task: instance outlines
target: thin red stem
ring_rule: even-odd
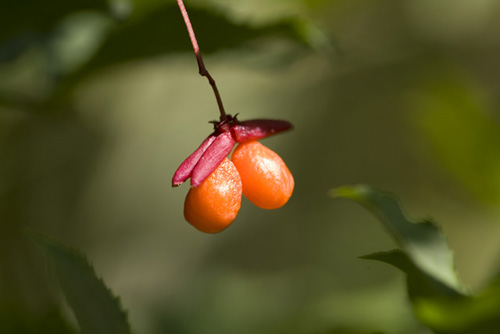
[[[222,100],[217,87],[215,81],[206,68],[203,61],[198,43],[191,23],[186,9],[184,5],[182,0],[177,0],[177,2],[187,28],[197,61],[199,69],[199,74],[207,78],[214,92],[216,98],[220,113],[220,120],[222,121],[227,120],[227,116],[224,109],[223,105]]]

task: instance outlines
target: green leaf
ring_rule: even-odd
[[[67,247],[44,235],[30,232],[29,235],[45,250],[52,260],[54,267],[55,273],[68,303],[73,310],[80,327],[82,333],[87,334],[118,334],[131,333],[127,318],[127,314],[122,310],[118,298],[114,297],[101,279],[97,277],[92,267],[83,255],[72,249]]]
[[[390,264],[396,267],[406,273],[408,278],[408,291],[411,298],[432,297],[449,296],[454,298],[462,295],[456,291],[419,268],[416,265],[406,253],[398,249],[389,251],[375,253],[360,257],[363,259],[367,259],[376,260]]]
[[[443,234],[439,227],[429,220],[425,220],[417,223],[413,222],[406,217],[397,200],[392,196],[387,193],[373,189],[367,186],[359,185],[361,186],[339,188],[333,191],[334,196],[347,198],[356,201],[377,216],[397,243],[416,266],[425,273],[436,280],[459,292],[464,290],[456,274],[453,255]]]
[[[493,280],[492,284],[479,295],[473,296],[466,294],[454,271],[453,256],[441,231],[437,226],[429,221],[415,223],[406,218],[397,200],[386,192],[379,191],[367,186],[357,186],[339,188],[331,192],[335,196],[351,199],[362,205],[376,215],[394,238],[401,249],[367,255],[361,258],[376,260],[393,265],[406,273],[408,292],[415,316],[425,325],[436,333],[447,334],[488,334],[495,333],[500,327],[500,275]]]

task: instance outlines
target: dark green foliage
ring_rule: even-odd
[[[125,334],[130,332],[127,315],[121,308],[118,298],[114,297],[101,279],[97,277],[93,269],[84,256],[44,235],[33,233],[28,234],[38,242],[50,257],[54,266],[54,270],[63,292],[78,321],[82,334]]]
[[[95,71],[120,64],[124,62],[141,60],[179,52],[193,52],[179,9],[175,3],[168,2],[149,8],[138,3],[135,10],[125,19],[117,20],[112,10],[108,9],[107,2],[95,0],[91,2],[56,2],[48,6],[42,2],[32,1],[8,2],[5,9],[0,11],[8,20],[3,22],[7,28],[0,31],[0,59],[6,62],[13,61],[20,55],[34,48],[43,50],[45,66],[44,70],[53,87],[42,101],[33,101],[33,105],[24,101],[18,101],[0,90],[0,104],[15,105],[22,103],[21,107],[29,107],[42,110],[67,108],[71,101],[71,94],[76,86]],[[260,37],[276,37],[292,39],[297,42],[312,45],[316,44],[317,35],[305,34],[304,30],[312,24],[298,18],[280,19],[258,27],[243,23],[236,23],[227,17],[212,10],[202,8],[190,7],[189,12],[192,23],[196,28],[198,40],[204,54],[209,54],[222,49],[236,48]],[[97,47],[92,43],[87,43],[88,50],[82,50],[81,54],[87,54],[87,59],[69,73],[60,72],[59,64],[62,50],[54,48],[54,44],[61,35],[59,29],[64,19],[83,12],[98,15],[103,19],[107,18],[109,22],[98,34],[100,42]],[[95,23],[88,20],[88,29]]]
[[[59,308],[52,309],[39,316],[31,316],[14,307],[5,305],[0,307],[0,333],[4,333],[29,334],[38,333],[42,334],[46,333],[69,334],[75,334],[78,332],[70,327],[60,312]]]
[[[7,60],[19,54],[25,49],[34,44],[40,43],[44,41],[60,21],[68,15],[79,11],[90,10],[106,12],[108,8],[108,2],[103,0],[92,0],[88,1],[82,0],[69,1],[59,0],[46,1],[30,0],[5,0],[0,3],[1,22],[0,27],[0,61],[3,59]]]

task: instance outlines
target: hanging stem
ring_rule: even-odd
[[[227,120],[227,116],[225,112],[221,98],[217,87],[215,81],[209,73],[204,64],[194,31],[187,12],[182,0],[177,0],[177,2],[187,28],[197,61],[199,69],[199,74],[207,78],[214,92],[216,98],[220,113],[220,120],[222,121]]]

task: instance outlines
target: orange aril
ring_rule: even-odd
[[[234,151],[231,158],[239,173],[243,184],[243,194],[255,205],[264,209],[275,209],[281,207],[288,201],[292,194],[294,186],[294,180],[292,175],[282,159],[275,152],[256,141],[250,141],[238,145]]]
[[[185,200],[184,209],[184,215],[187,221],[200,231],[208,233],[217,233],[227,228],[233,221],[236,217],[241,205],[242,191],[242,184],[240,176],[235,166],[229,159],[225,158],[213,173],[200,185],[190,189]]]

